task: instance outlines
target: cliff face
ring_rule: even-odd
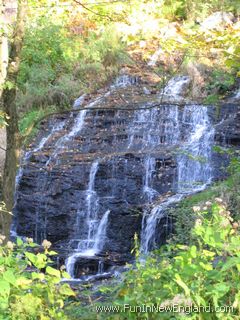
[[[59,116],[43,123],[36,139],[25,154],[17,180],[16,202],[14,211],[15,217],[15,227],[17,234],[32,237],[39,242],[46,238],[51,241],[54,245],[65,257],[74,252],[84,252],[90,249],[102,254],[106,252],[121,261],[129,260],[135,232],[141,236],[142,216],[174,193],[186,194],[179,187],[180,164],[183,163],[192,170],[193,174],[205,172],[204,177],[197,177],[185,183],[197,183],[202,186],[209,182],[227,176],[222,167],[226,167],[228,160],[226,156],[213,152],[213,145],[228,146],[239,146],[240,138],[240,107],[227,103],[220,108],[195,105],[188,107],[168,104],[155,106],[157,96],[146,94],[139,84],[134,83],[127,88],[121,87],[115,88],[95,99],[88,101],[84,96],[80,102],[82,106],[86,105],[89,109],[69,115]],[[154,240],[158,244],[163,242],[171,226],[163,214],[156,222]],[[118,110],[120,103],[116,97],[124,93],[125,101],[131,96],[136,100],[132,104],[136,110]],[[204,142],[208,129],[214,128],[212,140],[208,138],[208,145]],[[201,134],[197,137],[198,149],[191,150],[191,143],[196,142],[195,134]],[[109,209],[109,214],[104,229],[102,218]],[[204,147],[208,148],[208,159],[204,161]],[[93,108],[105,108],[97,111]],[[190,150],[195,156],[191,158]],[[139,95],[133,94],[136,89]],[[205,131],[201,133],[201,125]],[[188,139],[191,135],[195,140]],[[205,173],[207,165],[209,170]]]

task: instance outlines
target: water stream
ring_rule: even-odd
[[[111,223],[113,217],[119,214],[124,219],[130,215],[128,210],[139,204],[144,208],[141,235],[141,252],[145,254],[158,247],[158,233],[162,221],[168,225],[167,210],[186,196],[204,189],[211,182],[213,173],[212,166],[212,149],[214,137],[214,127],[210,120],[207,107],[200,105],[191,105],[179,106],[172,104],[163,104],[159,107],[149,108],[152,102],[144,103],[146,108],[134,111],[120,111],[107,110],[103,112],[90,109],[104,105],[106,99],[119,89],[124,90],[130,86],[139,85],[139,79],[126,75],[119,76],[109,90],[96,98],[91,102],[86,104],[85,109],[75,113],[67,120],[54,127],[48,135],[40,140],[39,144],[31,151],[25,153],[16,181],[16,191],[19,187],[23,174],[23,168],[30,160],[32,154],[42,150],[51,143],[51,153],[42,161],[44,170],[41,174],[41,184],[39,189],[42,194],[37,199],[37,204],[35,222],[35,239],[40,241],[43,237],[47,237],[48,213],[48,204],[53,205],[54,197],[52,203],[50,183],[58,181],[60,190],[57,196],[65,198],[70,189],[74,198],[74,205],[68,218],[76,224],[69,230],[70,239],[66,239],[69,255],[66,261],[66,268],[71,277],[75,277],[76,262],[82,258],[96,259],[103,253],[108,241],[108,232],[112,227]],[[189,82],[189,78],[180,76],[171,79],[163,91],[157,96],[160,102],[162,96],[180,99]],[[64,170],[71,175],[76,172],[76,180],[71,177],[65,186],[62,182],[66,174],[61,175],[61,161],[65,165]],[[76,159],[71,167],[68,153],[69,149],[76,147]],[[76,100],[73,107],[80,108],[84,105],[86,95],[83,95]],[[98,275],[105,273],[103,261],[99,258],[98,265]],[[53,135],[65,129],[60,137]],[[69,156],[74,158],[75,154],[72,149]],[[50,176],[55,165],[59,165],[53,171],[53,177]],[[103,156],[98,152],[104,147]],[[102,139],[100,129],[105,133]],[[152,64],[157,58],[153,57]],[[65,214],[69,208],[63,210]],[[46,195],[48,189],[50,193]]]
[[[177,166],[178,170],[177,179],[176,194],[167,198],[166,200],[159,204],[154,206],[151,210],[145,210],[142,223],[141,242],[141,252],[146,253],[157,247],[156,238],[156,228],[161,219],[166,216],[166,209],[178,202],[185,196],[202,190],[211,182],[212,176],[211,160],[213,140],[214,138],[214,129],[209,119],[207,107],[199,105],[194,106],[185,106],[182,118],[182,122],[185,127],[185,142],[178,151],[177,160]],[[151,172],[151,168],[146,165],[146,170]],[[146,172],[146,176],[150,174],[150,172]],[[147,187],[145,182],[144,188]]]

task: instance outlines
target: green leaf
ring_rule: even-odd
[[[190,294],[190,290],[187,285],[183,282],[180,276],[181,275],[176,274],[175,277],[174,281],[181,287],[183,288],[186,295],[189,296]]]
[[[35,265],[36,261],[36,257],[33,253],[27,252],[25,252],[25,255],[31,263]]]
[[[17,244],[19,247],[23,245],[23,243],[22,239],[18,237],[17,240]]]
[[[8,281],[4,280],[0,280],[0,296],[9,296],[10,292],[10,285]]]
[[[201,263],[199,263],[201,267],[205,270],[209,271],[213,270],[213,266],[211,264],[207,263],[199,262]]]
[[[60,271],[53,268],[49,266],[46,268],[46,273],[48,273],[50,275],[54,276],[58,278],[62,278],[61,277]]]
[[[45,254],[41,254],[39,253],[36,255],[33,254],[29,252],[26,252],[25,254],[26,256],[33,265],[39,269],[41,269],[45,267],[46,267],[47,261],[47,256]]]
[[[230,269],[234,266],[237,266],[240,262],[240,257],[232,257],[228,259],[224,264],[222,268],[222,271],[226,271]]]
[[[230,286],[225,284],[226,283],[220,283],[215,285],[214,286],[214,291],[217,295],[219,299],[220,298],[224,296],[231,288]]]
[[[37,279],[42,281],[43,279],[44,281],[45,275],[42,273],[32,272],[31,275],[33,280]]]
[[[192,258],[196,258],[197,256],[197,250],[196,246],[191,246],[190,251],[190,255],[191,253]]]
[[[65,279],[69,279],[72,277],[66,272],[62,272],[62,277],[67,278]]]
[[[54,251],[50,251],[49,250],[48,255],[58,255],[58,253]]]
[[[63,284],[62,286],[61,284],[60,290],[59,288],[60,294],[67,296],[75,296],[75,294],[73,290],[72,290],[68,284]]]
[[[14,286],[16,286],[16,278],[12,270],[7,270],[7,271],[3,273],[3,279],[5,280]]]

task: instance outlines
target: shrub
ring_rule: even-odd
[[[214,70],[210,76],[209,82],[207,86],[208,91],[211,93],[226,94],[231,88],[232,90],[235,80],[234,76],[224,70]]]
[[[50,243],[45,240],[43,241],[44,252],[38,252],[39,247],[35,244],[33,244],[31,239],[27,239],[27,244],[18,238],[17,245],[9,241],[4,246],[3,243],[5,237],[1,235],[0,238],[0,319],[5,320],[22,320],[39,319],[43,320],[58,319],[66,319],[63,309],[65,300],[70,296],[74,296],[74,292],[70,289],[69,285],[60,283],[61,277],[70,277],[66,273],[58,270],[51,267],[51,261],[49,257],[57,253],[49,250]]]
[[[122,306],[127,303],[133,307],[142,305],[168,308],[178,305],[179,311],[175,313],[166,310],[160,314],[162,319],[236,319],[240,309],[240,285],[238,278],[240,267],[240,254],[238,249],[240,244],[239,224],[233,220],[222,199],[216,198],[214,203],[206,202],[203,207],[193,207],[198,217],[192,231],[192,236],[196,238],[196,245],[183,245],[173,246],[167,245],[154,255],[147,258],[145,262],[138,260],[134,268],[128,272],[118,294],[118,299],[114,303]],[[128,310],[118,318],[139,319],[146,319],[147,314],[136,309],[134,313]],[[159,313],[149,313],[151,319],[159,319]],[[204,308],[211,309],[211,313],[204,312]],[[225,312],[218,311],[225,306]]]

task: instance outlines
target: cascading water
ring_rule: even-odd
[[[66,261],[66,269],[69,274],[73,279],[74,277],[74,269],[76,261],[79,257],[93,256],[98,253],[102,250],[106,239],[106,234],[108,222],[108,217],[110,213],[110,210],[107,210],[100,221],[100,222],[93,240],[92,239],[91,245],[93,246],[92,249],[82,251],[78,248],[76,253],[75,253],[69,257]],[[98,273],[103,273],[104,270],[102,261],[100,259],[99,264]]]
[[[143,254],[156,247],[164,239],[168,222],[166,210],[187,195],[203,189],[211,180],[212,173],[211,164],[211,147],[213,140],[214,131],[209,119],[213,115],[204,106],[180,106],[161,103],[158,93],[146,104],[146,95],[141,103],[133,98],[134,105],[139,104],[140,109],[114,110],[116,103],[122,96],[128,101],[133,92],[141,93],[141,82],[134,77],[122,75],[115,81],[108,91],[90,102],[78,113],[72,113],[61,132],[52,138],[46,138],[38,145],[43,152],[29,158],[29,162],[40,169],[39,172],[24,169],[24,175],[16,210],[19,214],[18,233],[28,236],[34,235],[39,242],[43,236],[49,239],[64,258],[69,253],[66,263],[67,269],[71,276],[76,278],[110,270],[112,264],[116,264],[115,256],[122,263],[129,261],[133,235],[140,230],[142,221],[141,248]],[[177,78],[168,84],[165,94],[178,98],[188,81],[186,78]],[[73,107],[80,107],[88,100],[82,95]],[[32,189],[33,202],[29,204],[28,191],[29,185]],[[25,227],[26,217],[31,220],[30,228]],[[39,179],[38,188],[34,188],[36,184],[34,179]],[[143,210],[143,220],[139,214],[139,210]],[[160,106],[155,107],[157,98]],[[85,266],[90,265],[85,274]]]
[[[94,241],[93,251],[97,253],[98,252],[100,252],[103,248],[105,242],[107,226],[108,222],[108,218],[110,213],[110,210],[107,210],[103,216],[101,220],[95,236]]]
[[[99,161],[94,161],[91,167],[89,176],[89,180],[88,189],[86,192],[86,214],[79,210],[78,214],[82,215],[83,213],[84,215],[85,221],[84,219],[85,226],[85,230],[87,230],[87,237],[84,239],[79,241],[78,246],[78,251],[83,252],[87,255],[93,255],[95,252],[93,249],[95,242],[95,236],[97,232],[99,220],[98,222],[98,197],[96,191],[94,190],[95,180],[99,165]]]
[[[74,268],[76,261],[79,257],[93,256],[100,252],[103,249],[106,238],[106,232],[110,210],[107,210],[100,220],[99,217],[99,201],[97,193],[94,188],[96,176],[100,162],[97,160],[92,163],[89,175],[89,181],[85,199],[86,204],[77,211],[77,227],[75,232],[76,238],[71,240],[77,244],[77,248],[74,253],[67,258],[66,263],[66,268],[71,277],[74,277]],[[127,75],[123,75],[118,77],[113,85],[111,86],[109,91],[89,105],[88,108],[94,106],[104,100],[102,99],[108,96],[118,88],[125,88],[129,86],[137,84],[138,79]],[[67,138],[63,138],[66,140],[70,136],[74,136],[76,131],[73,127]],[[103,269],[101,261],[99,261],[99,269],[102,273]],[[80,97],[76,103],[82,103],[83,99]],[[84,123],[86,113],[84,113],[81,121]],[[80,234],[82,234],[83,239],[79,239]],[[82,115],[83,111],[81,111]],[[56,158],[57,153],[55,155]]]
[[[15,183],[15,200],[14,198],[15,203],[15,205],[18,199],[18,190],[23,175],[24,167],[26,167],[29,163],[30,159],[33,154],[38,152],[42,150],[47,144],[55,134],[63,129],[67,121],[63,121],[58,124],[53,126],[52,130],[50,132],[47,136],[42,138],[37,146],[32,150],[26,152],[23,157],[20,163],[20,166],[16,176]],[[17,235],[15,222],[15,218],[14,217],[13,222],[11,228],[11,235],[12,237],[16,237]],[[36,234],[37,226],[37,222],[36,221],[35,236]],[[37,221],[37,216],[36,219]]]
[[[162,48],[159,48],[150,58],[149,63],[148,61],[148,66],[152,67],[156,67],[154,66],[156,65],[158,60],[162,53],[163,55],[164,53],[164,52]]]
[[[185,127],[186,143],[180,150],[177,158],[178,164],[178,192],[186,193],[199,191],[203,189],[211,182],[212,176],[211,158],[214,133],[214,129],[209,119],[207,107],[199,105],[194,105],[190,106],[186,106],[184,109],[182,122]]]
[[[144,164],[145,168],[145,172],[143,192],[147,199],[147,203],[148,201],[149,203],[158,195],[159,195],[157,191],[153,189],[151,185],[152,177],[151,177],[153,172],[155,168],[155,159],[148,156],[145,160]]]
[[[63,121],[59,124],[55,125],[51,131],[48,136],[42,138],[39,143],[38,146],[33,149],[33,150],[26,152],[21,162],[20,167],[16,176],[16,178],[15,189],[17,190],[23,174],[23,166],[26,166],[32,154],[33,154],[40,151],[44,148],[47,143],[55,133],[63,129],[64,125],[65,125],[65,121]]]
[[[209,119],[207,107],[201,106],[200,105],[196,106],[185,106],[182,119],[182,122],[185,127],[185,134],[186,140],[177,157],[178,170],[177,187],[176,194],[170,197],[162,203],[153,207],[150,213],[145,211],[142,224],[141,245],[141,252],[146,253],[156,246],[156,228],[159,221],[165,216],[167,207],[181,200],[184,196],[204,189],[207,184],[211,182],[212,175],[211,164],[211,148],[214,136],[214,130]]]
[[[111,89],[121,88],[125,88],[130,86],[132,85],[136,85],[138,82],[138,78],[136,77],[124,74],[120,76],[115,80],[115,82],[111,87]]]
[[[108,221],[110,210],[107,210],[100,220],[98,216],[99,206],[99,200],[96,191],[94,190],[97,171],[98,171],[99,163],[98,161],[94,161],[91,166],[89,175],[89,179],[88,188],[86,192],[86,202],[85,207],[81,208],[81,210],[78,210],[77,216],[78,224],[77,222],[76,238],[80,235],[84,229],[85,232],[82,239],[77,238],[72,240],[76,240],[78,244],[74,254],[69,257],[66,262],[66,267],[69,274],[74,278],[74,266],[77,258],[82,257],[91,256],[95,255],[102,250],[106,239],[106,233]],[[83,225],[79,222],[83,220]]]
[[[162,93],[167,96],[172,97],[176,100],[178,98],[183,94],[185,89],[190,83],[190,78],[187,76],[176,76],[178,77],[173,77],[173,78],[169,80],[165,88],[164,88]]]

